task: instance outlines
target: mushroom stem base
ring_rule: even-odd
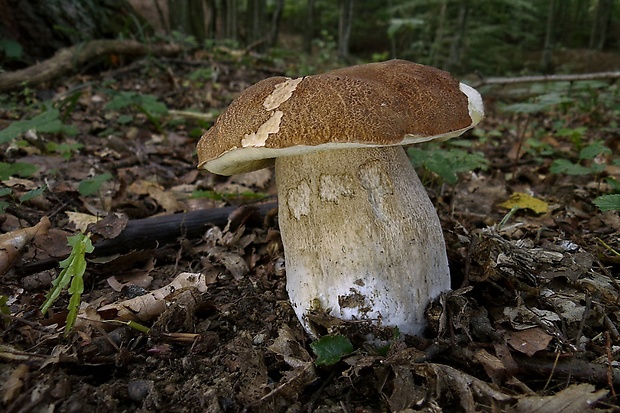
[[[285,254],[288,293],[297,316],[310,335],[317,336],[306,315],[309,311],[322,309],[341,319],[350,320],[370,320],[377,325],[398,327],[402,333],[421,335],[425,326],[424,311],[430,300],[451,287],[444,238],[436,211],[402,147],[385,147],[335,150],[297,156],[284,157],[276,159],[276,176],[279,200],[279,222]]]

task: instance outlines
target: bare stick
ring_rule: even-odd
[[[59,50],[51,58],[21,70],[10,72],[0,73],[0,91],[8,90],[52,80],[67,73],[71,73],[81,66],[97,58],[111,53],[123,55],[144,55],[148,54],[170,56],[182,52],[182,46],[175,44],[145,44],[132,40],[95,40]]]

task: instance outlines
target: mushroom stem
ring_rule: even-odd
[[[421,335],[425,326],[424,312],[429,301],[450,288],[450,279],[444,239],[437,213],[402,146],[375,148],[340,149],[275,159],[279,202],[279,222],[285,254],[288,293],[296,314],[307,331],[316,338],[317,333],[305,316],[309,310],[323,309],[336,317],[347,320],[370,320],[377,325],[398,327],[402,333]]]

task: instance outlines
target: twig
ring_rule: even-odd
[[[571,82],[578,81],[596,80],[605,79],[616,79],[620,78],[620,71],[615,71],[611,72],[603,72],[583,74],[551,75],[530,76],[516,77],[495,77],[483,78],[476,82],[472,82],[472,87],[476,88],[485,85],[501,85],[525,83],[550,82],[567,81]]]
[[[542,376],[548,375],[552,372],[560,378],[565,378],[569,376],[580,381],[593,383],[608,384],[608,374],[611,374],[611,382],[615,385],[620,385],[620,369],[606,365],[598,364],[579,359],[572,357],[568,360],[561,358],[556,363],[555,360],[549,360],[543,357],[529,357],[513,354],[513,357],[522,373],[530,373]]]
[[[178,110],[170,109],[168,111],[168,115],[175,117],[187,118],[192,119],[207,121],[213,121],[218,116],[212,112],[205,113],[201,113],[184,110]]]

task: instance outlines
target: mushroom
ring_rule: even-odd
[[[323,310],[343,320],[366,320],[376,326],[395,326],[404,334],[421,335],[425,327],[425,309],[431,300],[451,287],[445,244],[439,219],[432,203],[401,145],[455,137],[476,125],[484,116],[482,99],[478,92],[439,69],[401,60],[393,60],[344,68],[321,74],[297,78],[274,77],[263,80],[245,90],[219,117],[198,143],[199,166],[216,174],[229,175],[256,170],[274,164],[279,204],[278,217],[284,251],[288,294],[296,315],[308,333],[316,339],[318,332],[307,316],[310,311]]]

